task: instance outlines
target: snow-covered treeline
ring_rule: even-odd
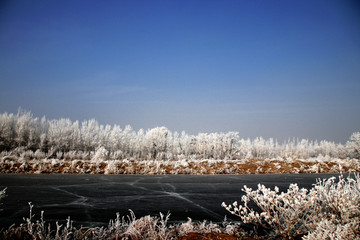
[[[238,132],[218,133],[201,133],[197,135],[189,135],[185,133],[172,132],[165,127],[157,127],[152,129],[135,131],[129,125],[122,128],[118,125],[101,125],[94,119],[81,122],[63,118],[51,120],[44,118],[34,118],[31,112],[20,111],[16,114],[6,113],[0,114],[0,151],[35,151],[46,153],[46,157],[62,157],[64,153],[80,154],[85,155],[100,148],[105,149],[105,153],[112,159],[150,159],[167,160],[190,159],[239,159],[284,157],[305,158],[316,157],[320,155],[341,158],[354,157],[359,159],[360,151],[360,133],[354,133],[345,145],[327,141],[289,140],[281,144],[272,138],[266,139],[259,137],[253,140],[240,138]]]

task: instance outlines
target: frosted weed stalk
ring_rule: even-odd
[[[6,188],[0,191],[0,200],[4,198],[6,195]],[[0,203],[0,207],[2,205],[1,201]],[[1,211],[2,211],[1,207],[0,210]]]
[[[33,213],[33,205],[29,203],[30,208],[29,217],[24,218],[24,223],[18,226],[12,225],[5,231],[0,231],[0,239],[19,239],[24,240],[28,239],[51,240],[82,240],[86,239],[97,240],[110,239],[117,240],[168,240],[177,239],[191,232],[201,233],[216,233],[225,232],[234,235],[238,235],[243,232],[237,229],[235,225],[225,222],[220,226],[211,222],[204,221],[199,223],[193,222],[190,218],[187,222],[172,225],[168,224],[170,213],[165,215],[160,212],[160,216],[145,216],[140,218],[136,218],[134,212],[130,210],[130,215],[120,217],[119,213],[116,214],[116,219],[110,221],[108,226],[98,227],[83,227],[77,228],[73,226],[73,222],[68,218],[65,224],[60,224],[56,221],[56,230],[52,229],[50,224],[46,224],[44,220],[44,212],[41,212],[40,220],[35,220],[35,216]]]
[[[21,224],[17,227],[14,225],[10,226],[6,231],[0,232],[0,237],[3,239],[37,239],[46,240],[50,239],[59,240],[64,240],[71,239],[73,226],[72,225],[72,221],[68,217],[67,223],[64,227],[57,222],[56,223],[56,231],[51,230],[51,226],[49,223],[46,227],[46,223],[44,220],[44,211],[41,211],[41,215],[40,220],[34,220],[35,215],[33,213],[33,206],[31,202],[28,203],[30,208],[29,213],[29,217],[24,219],[25,223]]]

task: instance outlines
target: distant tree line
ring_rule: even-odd
[[[316,157],[320,155],[341,158],[360,158],[360,132],[354,133],[345,145],[327,141],[289,140],[280,144],[272,138],[266,140],[259,136],[253,140],[240,138],[238,132],[218,133],[200,133],[196,135],[189,135],[184,132],[172,132],[165,127],[158,127],[146,130],[141,129],[136,132],[129,124],[122,129],[119,125],[101,125],[94,119],[81,122],[63,118],[51,120],[44,118],[34,118],[31,112],[19,110],[18,114],[0,113],[0,151],[41,151],[45,153],[50,153],[49,157],[59,156],[58,152],[93,152],[101,147],[119,158],[172,160],[181,159],[236,159],[286,157],[305,158]]]

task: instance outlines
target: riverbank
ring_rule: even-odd
[[[77,228],[72,226],[72,222],[69,217],[65,225],[61,225],[57,224],[56,230],[52,229],[45,221],[42,216],[40,220],[36,220],[31,217],[25,219],[25,223],[18,226],[13,225],[5,231],[0,230],[0,235],[1,239],[18,240],[47,239],[45,240],[68,239],[76,239],[80,240],[84,239],[99,240],[107,239],[112,240],[118,239],[127,240],[133,239],[146,240],[160,239],[163,240],[203,240],[207,239],[218,240],[275,240],[280,238],[274,237],[270,237],[259,236],[255,233],[251,233],[247,232],[238,224],[231,223],[227,222],[220,225],[205,221],[201,222],[194,222],[190,219],[186,222],[178,224],[168,224],[170,214],[166,215],[161,214],[158,218],[150,215],[137,219],[131,211],[131,214],[126,220],[118,215],[116,219],[110,221],[108,227],[83,227]],[[30,215],[32,206],[30,204]]]
[[[0,159],[0,173],[42,174],[144,174],[148,175],[179,174],[204,175],[225,174],[275,174],[298,173],[329,173],[352,172],[360,172],[360,159],[341,159],[321,156],[316,158],[303,159],[287,158],[261,159],[225,160],[194,160],[190,159],[178,160],[104,160],[100,159],[94,160],[35,159],[29,159],[19,158],[12,156],[5,156]]]

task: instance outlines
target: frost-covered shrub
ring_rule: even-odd
[[[56,155],[57,160],[58,159],[62,159],[63,155],[63,152],[59,151],[61,152],[57,152]]]
[[[144,239],[165,240],[174,238],[170,235],[173,235],[171,228],[168,228],[167,223],[169,219],[170,213],[165,216],[160,212],[160,218],[151,216],[145,216],[137,219],[132,211],[130,211],[131,215],[129,218],[130,221],[126,230],[123,234],[121,234],[122,239]]]
[[[332,240],[359,240],[360,238],[359,232],[354,231],[354,229],[358,229],[359,227],[359,222],[357,221],[353,221],[343,225],[341,224],[337,224],[330,220],[323,220],[317,225],[316,230],[303,237],[304,240],[317,240],[321,239]]]
[[[82,156],[75,151],[68,151],[70,152],[66,152],[63,154],[63,158],[66,160],[75,160],[77,158],[82,159]]]
[[[241,200],[245,205],[239,205],[236,201],[231,205],[222,204],[229,212],[237,216],[239,216],[244,223],[254,224],[271,230],[286,239],[292,239],[298,235],[302,235],[314,229],[321,216],[321,210],[315,189],[308,190],[304,188],[300,188],[295,184],[291,184],[287,192],[283,192],[279,193],[279,190],[276,186],[274,190],[267,188],[263,185],[259,184],[257,190],[253,190],[245,186],[242,190],[246,193]],[[259,213],[248,206],[249,201],[253,201],[260,208],[261,212]]]
[[[41,160],[46,158],[46,154],[40,150],[39,149],[35,151],[34,156],[37,160]]]
[[[179,236],[184,236],[188,234],[189,233],[194,232],[203,234],[210,233],[218,233],[222,232],[222,230],[220,226],[211,222],[207,222],[205,219],[203,222],[197,222],[199,223],[193,222],[191,218],[188,218],[188,221],[179,225],[177,229]],[[226,226],[228,225],[227,223]],[[230,227],[229,230],[230,232]]]
[[[298,236],[309,234],[303,237],[307,240],[324,239],[360,239],[360,178],[358,173],[354,178],[349,177],[345,178],[341,175],[337,181],[335,177],[323,180],[319,180],[312,189],[308,190],[299,188],[296,184],[291,184],[287,192],[279,192],[278,188],[271,190],[259,184],[257,190],[253,190],[244,186],[243,190],[245,194],[242,198],[243,205],[239,205],[236,201],[231,205],[222,204],[228,211],[235,215],[240,217],[243,222],[260,226],[270,229],[286,239],[292,239]],[[248,204],[252,200],[260,210],[259,212],[249,208]]]
[[[98,161],[107,160],[108,158],[108,152],[109,154],[108,150],[107,150],[102,146],[98,148],[97,148],[94,155],[91,160],[94,161]]]
[[[327,180],[320,180],[314,187],[318,193],[319,200],[323,208],[324,216],[324,220],[317,225],[316,230],[303,239],[309,240],[322,239],[328,239],[332,240],[339,239],[360,239],[360,178],[359,174],[355,174],[354,178],[349,177],[345,178],[341,175],[337,182],[335,176]]]
[[[359,174],[354,174],[355,179],[350,177],[345,178],[341,175],[337,182],[335,177],[330,178],[326,180],[320,180],[314,187],[318,193],[321,202],[324,208],[329,216],[328,217],[337,221],[343,224],[354,219],[360,219],[360,179]]]
[[[117,150],[117,151],[111,153],[110,159],[111,158],[113,160],[119,160],[124,159],[124,155],[122,151],[121,150]]]
[[[118,168],[121,162],[120,160],[110,160],[112,161],[108,161],[106,166],[104,170],[104,174],[117,174],[118,172]]]
[[[20,153],[20,157],[26,160],[30,160],[34,158],[35,156],[33,151],[32,150],[28,150],[26,151],[22,151],[24,152]]]

